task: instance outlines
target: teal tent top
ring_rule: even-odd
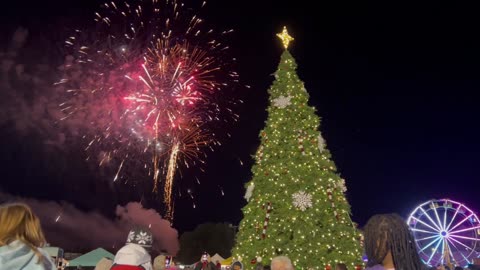
[[[52,257],[64,256],[63,255],[63,250],[60,250],[62,249],[58,247],[54,247],[48,246],[49,247],[44,247],[43,250],[47,251],[48,254]]]
[[[102,248],[98,248],[96,249],[91,251],[70,261],[68,267],[77,266],[96,266],[97,263],[103,258],[108,258],[112,260],[114,259],[114,255],[107,251]]]

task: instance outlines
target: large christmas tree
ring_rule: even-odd
[[[350,268],[361,263],[361,254],[360,235],[350,218],[350,207],[344,195],[346,189],[344,180],[337,174],[334,163],[319,131],[320,119],[315,113],[315,109],[308,105],[308,94],[296,72],[296,62],[288,50],[288,44],[292,39],[285,29],[279,35],[285,48],[275,75],[275,80],[269,91],[271,104],[268,108],[268,117],[265,128],[260,132],[261,144],[256,152],[255,163],[252,169],[253,179],[246,185],[247,189],[245,198],[249,202],[243,209],[244,217],[241,223],[233,252],[234,259],[242,260],[247,269],[253,269],[254,263],[261,258],[264,264],[269,263],[273,257],[281,255],[289,256],[297,269],[334,269],[335,263],[346,263]]]

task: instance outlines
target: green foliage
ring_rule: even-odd
[[[183,233],[180,239],[180,250],[177,255],[177,259],[184,264],[191,264],[198,261],[204,252],[206,252],[213,256],[216,252],[225,259],[231,256],[231,250],[234,243],[235,231],[233,227],[229,224],[223,223],[205,223],[196,227],[194,231]]]
[[[319,132],[320,118],[316,115],[313,107],[308,106],[308,94],[296,72],[296,63],[287,49],[283,54],[277,71],[275,75],[276,79],[269,90],[271,104],[268,108],[268,117],[265,128],[260,133],[261,144],[258,149],[255,158],[255,164],[252,169],[253,177],[246,187],[254,184],[253,194],[249,202],[243,209],[244,217],[241,223],[235,246],[232,253],[235,258],[243,261],[248,269],[253,269],[252,259],[261,257],[263,263],[269,263],[274,256],[283,255],[290,257],[297,269],[324,269],[327,264],[334,265],[341,262],[351,266],[361,263],[360,235],[350,218],[350,207],[344,195],[344,182],[336,172],[335,166]],[[312,206],[307,205],[304,211],[293,204],[292,195],[301,191],[311,195]],[[272,204],[272,210],[267,218],[267,203]],[[262,232],[267,221],[266,235]]]

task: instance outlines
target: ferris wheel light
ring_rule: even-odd
[[[443,203],[444,208],[452,208],[453,207],[451,202],[449,200],[445,200],[444,205]]]

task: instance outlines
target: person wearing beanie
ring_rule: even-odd
[[[212,262],[211,261],[210,255],[209,255],[205,252],[202,256],[200,262],[197,263],[194,269],[195,270],[216,270],[216,267],[214,263]]]
[[[138,227],[133,229],[129,232],[125,246],[123,247],[116,253],[111,270],[135,269],[131,267],[138,267],[138,269],[149,270],[153,270],[151,258],[150,253],[153,243],[153,238],[152,233],[147,229],[142,227]]]

